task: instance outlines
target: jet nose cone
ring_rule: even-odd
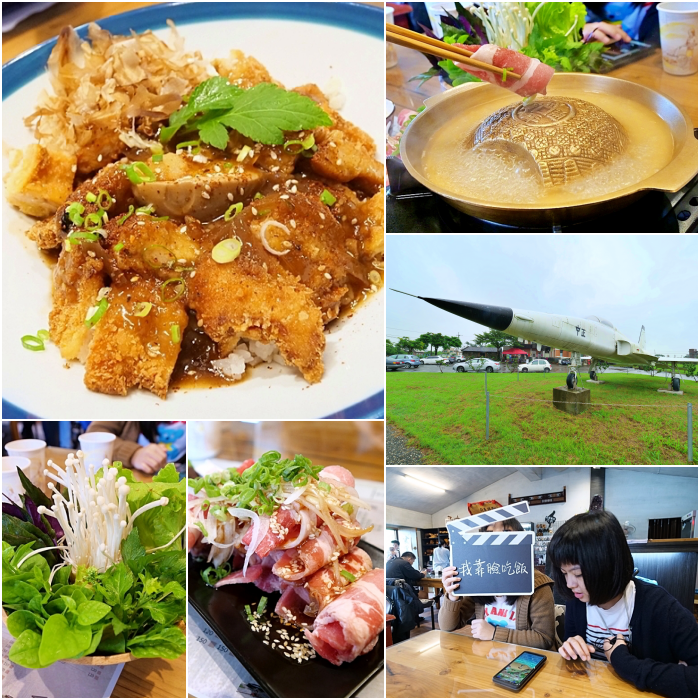
[[[437,307],[466,319],[485,326],[495,330],[503,331],[507,329],[513,320],[513,310],[507,307],[494,306],[474,303],[423,297],[418,297]]]

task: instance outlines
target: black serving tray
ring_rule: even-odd
[[[263,635],[252,631],[246,617],[244,605],[249,604],[254,610],[263,594],[268,597],[267,610],[273,611],[281,593],[265,594],[252,583],[230,585],[216,589],[205,584],[201,577],[201,571],[209,565],[188,558],[188,600],[263,689],[272,697],[332,698],[352,696],[382,668],[384,663],[384,638],[383,631],[372,651],[338,667],[318,656],[301,664],[286,657],[278,650],[262,643]],[[384,568],[383,551],[362,540],[358,545],[369,554],[375,568]],[[283,627],[275,617],[271,637],[276,636],[274,630]]]

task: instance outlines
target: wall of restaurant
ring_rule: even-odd
[[[401,526],[415,528],[429,528],[433,527],[431,515],[421,513],[406,509],[391,506],[386,504],[386,519],[387,527],[393,526]]]
[[[519,472],[513,474],[469,495],[461,500],[432,515],[432,527],[444,527],[446,516],[465,517],[469,515],[467,504],[471,502],[494,499],[502,505],[508,505],[508,495],[517,496],[525,496],[560,491],[565,485],[567,489],[567,503],[556,503],[531,507],[531,512],[520,519],[527,522],[544,522],[544,517],[555,511],[556,520],[566,520],[574,515],[588,510],[590,503],[590,467],[575,468],[571,467],[557,473],[553,476],[532,482]],[[387,512],[387,523],[391,521]]]
[[[698,508],[697,478],[692,478],[618,469],[606,469],[605,478],[605,509],[615,514],[621,524],[628,520],[637,530],[629,537],[633,539],[645,539],[648,535],[648,519],[681,517],[687,513]]]

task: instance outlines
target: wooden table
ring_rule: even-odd
[[[670,97],[682,106],[697,127],[698,121],[698,75],[678,76],[667,74],[662,67],[661,50],[657,49],[654,53],[638,61],[613,70],[605,75],[623,79],[643,85]],[[402,109],[417,110],[428,97],[440,93],[445,89],[437,78],[432,78],[420,86],[418,81],[408,82],[412,77],[426,71],[431,65],[426,57],[416,51],[395,46],[398,58],[398,65],[386,71],[387,90],[385,95],[396,104],[395,115]]]
[[[114,689],[111,698],[184,698],[186,691],[186,653],[176,659],[172,660],[151,658],[135,660],[125,665]],[[47,446],[46,451],[46,460],[51,459],[61,467],[68,454],[75,451],[66,448]],[[150,482],[153,477],[133,469],[132,473],[136,481]]]
[[[356,478],[384,482],[384,421],[265,421],[250,423],[234,421],[223,423],[222,450],[217,456],[222,459],[242,461],[251,458],[256,459],[264,452],[270,450],[279,451],[283,457],[292,457],[296,454],[301,454],[310,459],[316,464],[327,465],[338,464],[350,470]],[[198,476],[190,471],[190,476]]]
[[[441,578],[431,578],[425,577],[415,582],[414,585],[420,588],[433,588],[438,589],[434,599],[436,602],[436,606],[439,611],[440,607],[440,598],[444,592],[444,585]]]
[[[502,697],[513,698],[513,693],[494,684],[491,678],[523,651],[531,651],[548,656],[545,665],[517,696],[522,697],[580,697],[591,698],[630,697],[662,697],[652,693],[643,693],[619,677],[608,663],[595,660],[584,663],[580,661],[566,661],[557,653],[512,644],[477,640],[468,635],[434,630],[386,649],[386,697]]]

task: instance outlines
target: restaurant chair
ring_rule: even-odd
[[[426,609],[430,608],[431,614],[432,629],[435,630],[434,609],[434,600],[424,601],[419,598],[412,586],[402,579],[387,578],[386,583],[386,596],[392,603],[391,613],[397,618],[392,624],[393,639],[395,643],[409,639],[410,631],[417,626],[417,620]]]
[[[554,605],[555,617],[555,648],[551,651],[556,651],[561,647],[565,633],[565,605],[556,604]]]

